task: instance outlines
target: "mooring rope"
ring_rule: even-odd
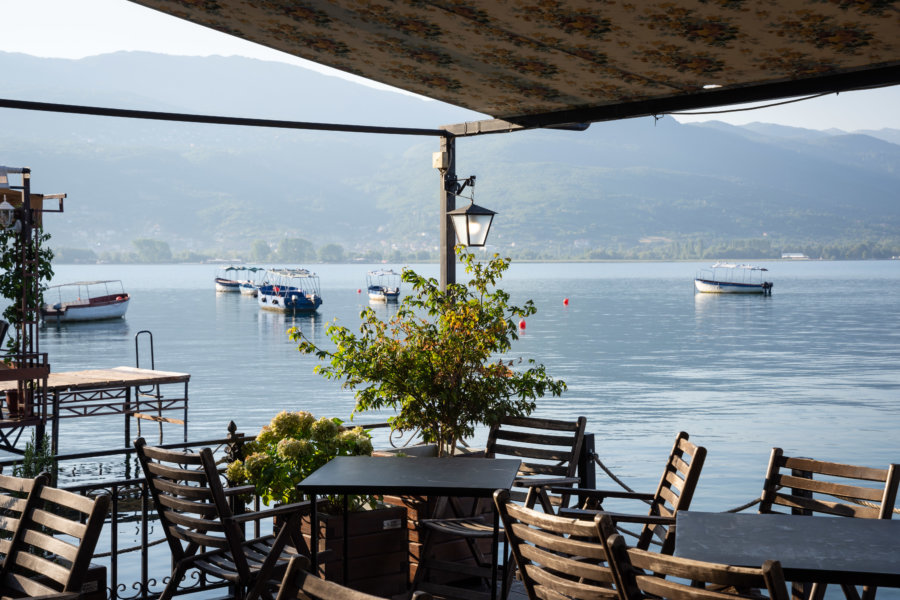
[[[149,548],[156,545],[160,544],[166,541],[166,538],[162,538],[157,540],[150,542],[145,546],[141,545],[131,547],[117,550],[116,554],[118,555],[143,549],[144,548]],[[111,556],[113,552],[108,552],[100,553],[96,553],[92,556],[95,558],[102,558]]]

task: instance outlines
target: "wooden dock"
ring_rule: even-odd
[[[38,398],[28,416],[13,418],[5,410],[0,421],[0,449],[17,454],[22,452],[16,446],[25,430],[36,426],[35,436],[39,439],[46,433],[46,424],[51,426],[51,447],[54,454],[58,453],[59,419],[124,414],[124,426],[125,446],[130,444],[131,418],[158,422],[161,429],[163,423],[183,425],[183,440],[187,442],[188,392],[189,374],[120,366],[107,369],[96,369],[73,372],[51,372],[47,378],[46,391],[43,399]],[[0,381],[0,392],[16,389],[17,381]],[[182,411],[183,418],[164,417],[162,413],[169,411]]]

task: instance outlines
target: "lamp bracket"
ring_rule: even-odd
[[[459,196],[466,186],[470,186],[474,189],[476,176],[474,175],[464,179],[448,177],[445,176],[445,190]]]

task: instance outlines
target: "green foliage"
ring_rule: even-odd
[[[313,244],[307,240],[299,238],[283,238],[279,244],[277,252],[277,256],[278,260],[286,263],[299,263],[311,261],[317,258]]]
[[[143,238],[133,240],[132,243],[137,252],[137,261],[143,263],[168,263],[172,262],[172,254],[168,243],[157,240]]]
[[[33,238],[23,250],[19,232],[2,229],[0,233],[0,296],[11,302],[2,313],[3,318],[11,325],[6,348],[12,353],[16,353],[20,346],[27,346],[27,340],[20,340],[20,326],[25,319],[22,302],[23,293],[27,309],[34,312],[35,317],[44,301],[43,295],[47,288],[47,284],[53,275],[52,266],[53,252],[46,244],[52,236],[42,231],[36,231]],[[26,281],[23,274],[24,268],[22,264],[23,251],[28,261],[37,260],[38,286],[26,286]]]
[[[319,249],[319,260],[322,262],[340,262],[344,260],[344,249],[341,245],[335,244],[328,244]]]
[[[458,440],[472,436],[477,425],[495,423],[504,415],[524,416],[534,411],[536,399],[548,393],[558,397],[566,388],[565,382],[548,377],[544,367],[528,360],[528,368],[516,370],[514,366],[523,362],[502,359],[516,338],[518,320],[537,312],[531,299],[522,307],[509,305],[509,294],[495,287],[510,261],[494,256],[488,263],[479,263],[459,246],[456,251],[472,278],[467,284],[451,284],[443,291],[435,279],[427,279],[405,269],[401,279],[412,287],[413,293],[403,300],[396,315],[388,322],[381,321],[374,310],[368,307],[362,311],[358,335],[336,324],[328,327],[327,333],[337,348],[332,352],[317,347],[295,327],[288,331],[300,352],[314,354],[328,365],[317,365],[315,370],[327,378],[342,380],[344,387],[356,390],[356,412],[390,407],[399,413],[390,419],[393,430],[420,430],[424,441],[437,443],[441,455],[453,452]]]
[[[54,262],[58,264],[62,263],[73,264],[96,264],[98,260],[96,253],[90,249],[67,248],[59,248],[55,251]]]
[[[371,455],[373,448],[370,434],[360,427],[349,429],[343,427],[340,419],[317,418],[305,411],[290,413],[283,411],[274,417],[269,425],[265,426],[255,440],[244,446],[245,459],[232,462],[227,468],[226,476],[232,484],[253,483],[257,493],[267,506],[270,502],[287,503],[296,502],[302,499],[295,485],[336,456]],[[351,510],[355,510],[365,505],[374,506],[375,498],[370,496],[355,496],[350,499]],[[343,496],[327,496],[330,511],[339,512],[343,505]]]
[[[36,441],[35,431],[32,431],[32,436],[31,441],[26,443],[22,463],[13,465],[13,476],[23,478],[33,478],[43,472],[49,471],[53,468],[54,458],[51,449],[49,436],[45,435],[40,441]]]
[[[255,262],[265,262],[269,260],[272,254],[271,249],[266,241],[261,239],[258,239],[253,242],[251,246],[251,260]]]

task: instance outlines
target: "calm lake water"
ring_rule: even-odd
[[[537,415],[560,418],[587,417],[601,460],[634,489],[653,490],[677,431],[689,431],[692,440],[709,449],[694,508],[722,511],[758,497],[771,448],[779,445],[789,454],[880,467],[900,460],[898,393],[900,389],[900,262],[808,262],[764,262],[775,285],[772,297],[694,295],[692,277],[705,263],[514,264],[501,284],[518,304],[532,298],[538,308],[509,356],[533,358],[570,385],[563,397],[539,401]],[[320,274],[324,303],[315,316],[294,318],[260,311],[254,298],[214,292],[215,266],[59,265],[53,283],[90,279],[121,279],[133,299],[125,321],[42,327],[41,350],[48,352],[54,372],[135,365],[135,333],[152,331],[156,369],[190,373],[190,439],[221,437],[232,419],[243,432],[254,433],[280,410],[307,410],[318,416],[349,418],[354,404],[353,393],[313,373],[316,358],[299,354],[284,332],[295,324],[318,343],[328,343],[323,330],[331,320],[355,327],[361,307],[369,305],[363,289],[369,265],[304,265]],[[61,450],[67,452],[123,445],[122,417],[63,420]],[[436,277],[437,265],[411,265],[418,272]],[[167,441],[179,441],[182,432],[175,426],[166,430]],[[381,421],[385,415],[357,416],[360,422]],[[142,349],[141,367],[150,367],[149,350]],[[144,433],[152,440],[157,432],[153,425]],[[387,317],[389,307],[377,307]]]

